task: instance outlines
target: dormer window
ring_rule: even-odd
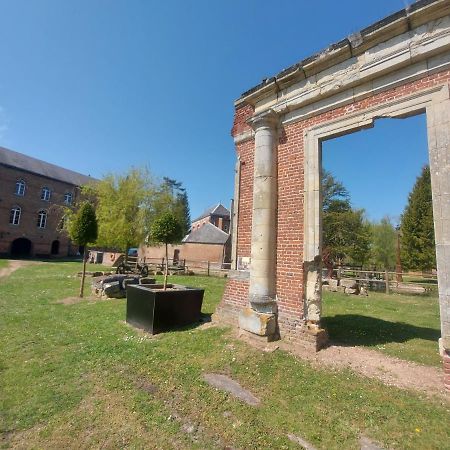
[[[50,200],[50,197],[51,193],[49,188],[47,187],[43,187],[41,193],[41,200],[48,201]]]
[[[24,196],[25,192],[26,185],[24,180],[18,180],[16,183],[15,195]]]
[[[73,196],[72,193],[68,192],[64,194],[64,203],[67,205],[71,205],[73,200]]]
[[[44,228],[46,227],[47,217],[47,212],[44,210],[40,210],[38,213],[37,227],[40,228]]]

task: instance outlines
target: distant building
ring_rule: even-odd
[[[194,262],[208,261],[212,263],[217,267],[226,267],[230,263],[231,251],[230,226],[230,211],[220,203],[210,208],[192,222],[190,233],[185,237],[179,245],[175,245],[169,246],[169,260],[178,261],[184,260]],[[162,259],[165,255],[165,246],[141,246],[139,250],[139,256],[148,259]]]
[[[205,210],[202,215],[192,221],[191,230],[193,231],[199,228],[206,223],[210,223],[226,233],[230,233],[230,211],[226,208],[220,203],[216,205]]]
[[[0,147],[0,254],[6,256],[30,256],[43,257],[76,255],[79,250],[78,246],[73,245],[65,232],[61,231],[64,207],[69,206],[75,202],[80,194],[79,187],[88,183],[92,183],[95,179],[5,148]]]

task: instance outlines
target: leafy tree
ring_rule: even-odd
[[[168,177],[164,177],[159,192],[159,203],[162,207],[162,211],[159,207],[159,214],[163,213],[166,210],[171,210],[179,220],[181,224],[183,232],[183,236],[188,234],[191,225],[189,204],[186,189],[182,187],[182,183]]]
[[[86,266],[87,244],[96,242],[98,231],[98,227],[96,215],[93,205],[89,201],[84,201],[76,212],[72,214],[68,222],[68,233],[72,241],[81,246],[84,246],[83,261],[83,267],[80,290],[79,296],[83,297]]]
[[[165,257],[164,280],[164,289],[165,291],[167,286],[168,266],[168,244],[173,244],[179,242],[183,237],[182,225],[178,217],[177,217],[171,212],[165,212],[160,217],[155,220],[151,226],[150,235],[152,241],[159,243],[165,244]]]
[[[330,277],[335,264],[341,264],[346,260],[350,260],[354,263],[362,265],[368,258],[370,246],[370,228],[364,217],[364,210],[360,209],[352,209],[349,198],[349,193],[342,183],[336,180],[330,172],[323,170],[322,175],[322,183],[323,213],[322,218],[323,234],[322,251],[324,264],[328,269]]]
[[[148,232],[148,226],[155,214],[155,195],[157,188],[148,171],[133,168],[123,175],[117,175],[109,174],[93,188],[97,205],[97,215],[99,223],[99,234],[97,242],[100,246],[119,249],[127,254],[130,247],[137,246],[143,242]]]
[[[402,263],[405,268],[419,269],[423,271],[429,270],[436,267],[435,242],[433,221],[432,198],[431,179],[429,166],[427,165],[422,169],[422,173],[417,179],[412,191],[409,195],[408,203],[401,218],[401,249]]]
[[[393,269],[396,263],[396,231],[388,216],[386,216],[378,223],[374,223],[371,225],[372,231],[372,260],[375,265],[386,270]]]

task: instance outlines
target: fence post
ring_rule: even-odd
[[[388,295],[390,294],[389,281],[389,274],[387,269],[385,269],[385,282],[386,294]]]
[[[210,262],[208,259],[207,264],[207,275],[209,278],[210,274]]]

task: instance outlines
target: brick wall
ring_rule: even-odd
[[[303,317],[303,231],[304,217],[303,213],[304,153],[304,131],[315,125],[339,118],[351,112],[362,111],[370,107],[382,104],[434,86],[450,82],[450,71],[442,71],[368,97],[361,100],[307,119],[286,125],[280,130],[278,150],[278,207],[277,230],[277,296],[279,311],[278,318],[281,336],[295,334],[304,328]],[[237,252],[238,256],[250,257],[253,183],[253,162],[254,140],[249,140],[236,145],[237,154],[241,157],[242,166],[239,205]],[[229,279],[219,308],[222,312],[226,309],[230,314],[247,305],[248,281]],[[236,110],[232,132],[234,136],[249,129],[245,121],[254,112],[250,106],[239,106]]]
[[[50,255],[52,242],[56,240],[60,241],[59,256],[66,256],[75,252],[77,248],[71,246],[67,234],[58,230],[63,213],[64,194],[68,192],[72,193],[74,202],[78,193],[77,188],[73,185],[6,166],[0,165],[0,254],[9,254],[12,242],[18,238],[26,238],[32,242],[32,254]],[[21,209],[20,225],[10,224],[10,209],[18,205]],[[38,213],[41,209],[48,212],[46,228],[37,228]],[[20,196],[15,194],[17,180],[24,180],[26,184],[25,196]],[[44,185],[51,190],[51,196],[49,201],[41,200],[41,192]]]

